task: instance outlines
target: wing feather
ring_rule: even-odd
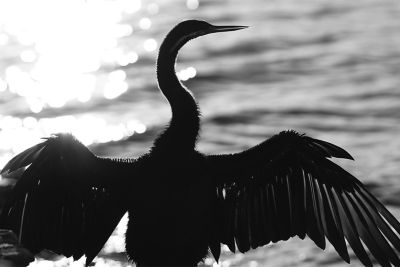
[[[0,218],[0,227],[9,228],[18,233],[22,244],[34,253],[38,253],[45,248],[68,257],[73,256],[76,260],[86,254],[88,265],[100,250],[112,232],[127,209],[124,203],[122,189],[118,191],[118,186],[108,187],[110,179],[107,174],[116,174],[119,166],[110,160],[98,158],[72,136],[68,134],[58,134],[32,147],[17,155],[6,164],[1,173],[8,174],[22,168],[26,168],[15,185],[7,201]]]
[[[294,204],[294,208],[295,214],[294,212],[295,226],[295,233],[302,239],[304,239],[307,231],[306,228],[307,223],[306,222],[305,206],[304,202],[305,198],[304,181],[301,168],[298,164],[293,166],[293,172],[292,176],[296,179],[291,179],[289,183],[293,184]]]
[[[335,203],[332,203],[331,198],[325,184],[323,183],[321,193],[323,201],[323,208],[325,217],[324,220],[326,228],[324,231],[326,236],[330,242],[334,247],[338,253],[345,261],[349,263],[350,259],[348,254],[343,232],[338,213]]]
[[[295,235],[295,231],[294,227],[295,227],[294,213],[293,209],[295,208],[295,205],[293,197],[293,193],[291,187],[289,174],[288,173],[285,177],[284,181],[286,189],[286,194],[285,198],[287,199],[288,203],[288,213],[290,228],[290,237],[296,236]]]
[[[289,239],[291,236],[291,232],[287,230],[291,230],[290,215],[290,207],[286,184],[285,183],[285,175],[281,174],[277,174],[275,177],[276,190],[275,194],[277,201],[276,200],[277,206],[277,210],[279,221],[282,223],[278,224],[279,227],[280,239],[285,240]]]
[[[400,250],[400,241],[397,237],[395,233],[393,231],[386,223],[378,213],[376,209],[373,208],[370,204],[366,202],[366,200],[361,197],[360,196],[360,192],[357,190],[353,197],[356,198],[358,204],[364,208],[364,210],[368,211],[368,212],[373,219],[377,226],[377,228],[381,230],[382,232],[386,237],[393,245],[397,250]]]
[[[311,178],[308,174],[303,171],[303,175],[305,192],[305,199],[306,201],[304,207],[306,209],[307,227],[307,235],[314,241],[316,245],[322,249],[326,248],[325,247],[325,241],[324,236],[322,231],[322,227],[319,218],[318,207],[315,199],[314,190]]]
[[[363,242],[369,249],[379,263],[383,266],[388,266],[390,265],[389,261],[386,257],[385,252],[381,250],[377,243],[373,238],[364,217],[359,216],[361,215],[357,209],[351,202],[346,193],[347,192],[342,192],[341,197],[342,201],[346,208],[349,212],[355,223],[355,230],[357,230],[360,238]]]
[[[392,262],[395,266],[400,266],[400,261],[393,249],[388,243],[380,231],[374,220],[372,216],[369,212],[356,198],[354,194],[346,194],[349,201],[358,212],[360,219],[364,221],[365,226],[371,234],[371,240],[376,243],[377,247],[381,253],[385,253],[391,263]],[[374,256],[379,257],[379,252],[378,254],[374,254]],[[386,262],[385,257],[381,261]]]
[[[273,184],[268,184],[266,193],[267,192],[268,199],[267,201],[268,205],[267,212],[268,210],[268,215],[269,223],[271,227],[270,230],[271,236],[271,240],[272,242],[276,242],[280,240],[279,231],[278,221],[274,219],[278,217],[276,209],[276,201],[274,192],[274,188]]]
[[[344,234],[354,252],[360,260],[365,266],[373,266],[363,246],[360,241],[355,225],[353,221],[350,213],[347,208],[344,204],[344,202],[341,198],[340,193],[342,192],[337,192],[334,190],[332,190],[333,196],[340,215],[341,222],[344,232]]]
[[[251,247],[254,248],[258,247],[260,244],[259,235],[263,233],[262,225],[261,225],[259,201],[258,200],[259,196],[258,192],[256,192],[254,183],[253,182],[250,188],[250,191],[251,189],[250,195],[255,196],[252,198],[250,197],[248,201],[251,211],[251,215],[250,219],[251,223],[250,225],[251,241]]]
[[[381,203],[370,193],[364,188],[362,186],[358,186],[359,188],[359,192],[370,202],[373,207],[376,207],[380,214],[382,214],[386,221],[390,223],[391,226],[395,229],[398,234],[400,234],[400,224],[398,220],[384,207],[382,203]]]
[[[246,206],[247,205],[246,200],[247,190],[245,190],[241,192],[240,197],[238,203],[238,209],[237,213],[238,221],[236,236],[236,241],[238,248],[239,251],[242,252],[248,251],[250,248],[250,242],[249,238],[250,236],[249,229],[248,210]]]
[[[223,230],[222,237],[223,235],[223,243],[227,245],[231,251],[235,252],[235,225],[237,225],[237,221],[238,217],[236,211],[236,206],[235,202],[234,189],[230,188],[231,189],[226,189],[226,197],[224,202],[223,203],[223,208],[224,206],[223,212],[224,216],[223,218],[224,222],[223,226],[224,226],[222,230]]]
[[[268,244],[270,239],[268,236],[268,223],[266,213],[266,207],[264,199],[264,195],[263,188],[261,187],[256,187],[258,197],[256,198],[258,202],[259,208],[258,213],[259,211],[259,226],[261,230],[259,234],[258,245],[260,246]]]
[[[328,159],[332,157],[354,159],[343,149],[330,143],[295,133],[291,131],[281,133],[258,145],[243,152],[230,155],[213,155],[206,157],[210,169],[215,175],[218,187],[227,193],[221,199],[225,208],[220,228],[223,232],[221,242],[228,243],[228,247],[233,251],[231,225],[234,224],[234,235],[239,251],[243,252],[255,247],[297,236],[303,239],[307,234],[319,248],[325,249],[325,237],[332,244],[338,253],[346,262],[350,262],[346,240],[356,255],[365,266],[373,266],[366,248],[381,266],[400,265],[398,254],[400,250],[400,222],[369,192],[365,188],[359,180]],[[228,207],[234,207],[231,212]]]

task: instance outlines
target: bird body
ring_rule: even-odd
[[[135,261],[157,266],[164,265],[170,265],[181,264],[187,266],[194,266],[207,255],[209,243],[209,231],[211,226],[210,215],[213,205],[215,186],[208,177],[204,158],[198,153],[187,154],[180,157],[175,157],[165,160],[165,156],[155,159],[150,153],[145,164],[149,167],[150,171],[146,171],[146,179],[129,202],[133,205],[128,209],[130,218],[126,235],[126,248],[128,253]]]
[[[208,177],[205,159],[203,155],[195,150],[196,143],[200,126],[200,118],[199,109],[193,96],[179,81],[175,72],[175,64],[177,53],[181,46],[176,44],[181,42],[182,46],[186,41],[179,40],[185,33],[176,34],[182,30],[177,26],[166,38],[160,49],[157,65],[157,76],[160,89],[171,105],[172,118],[167,128],[156,140],[148,155],[138,160],[143,162],[146,180],[137,193],[138,198],[128,201],[134,206],[128,210],[134,219],[129,220],[126,236],[126,246],[129,256],[138,262],[143,262],[149,265],[176,265],[178,260],[179,264],[187,266],[194,266],[206,256],[208,252],[212,205],[215,197],[215,184]],[[154,251],[157,251],[158,256],[154,258]]]
[[[203,21],[189,20],[177,25],[167,36],[160,48],[157,64],[157,77],[161,91],[171,106],[172,117],[166,129],[157,137],[148,153],[136,159],[117,159],[97,157],[70,134],[57,134],[15,156],[3,167],[2,174],[25,168],[8,198],[0,218],[0,227],[11,229],[19,235],[20,242],[34,253],[46,249],[78,259],[85,254],[87,265],[92,262],[124,214],[130,213],[126,235],[126,250],[129,258],[140,266],[193,266],[206,257],[209,249],[218,262],[221,244],[226,244],[232,252],[245,252],[253,248],[297,236],[303,239],[307,236],[319,247],[324,249],[327,238],[344,261],[350,262],[346,240],[363,265],[373,266],[365,247],[382,266],[400,266],[400,260],[397,255],[400,250],[400,223],[356,178],[332,162],[330,158],[353,159],[350,154],[338,146],[291,131],[284,131],[247,150],[234,154],[206,155],[195,150],[200,128],[200,112],[194,97],[177,79],[174,67],[179,49],[188,41],[199,36],[215,32],[239,30],[243,26],[215,26]]]

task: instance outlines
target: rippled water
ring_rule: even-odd
[[[199,100],[203,116],[203,127],[198,149],[207,153],[238,151],[256,144],[280,130],[291,128],[342,146],[356,158],[356,162],[340,161],[340,164],[369,185],[371,190],[398,214],[400,187],[400,3],[396,0],[329,1],[325,0],[235,1],[115,1],[65,1],[57,4],[47,1],[21,8],[31,2],[20,0],[0,3],[0,133],[0,168],[12,155],[38,141],[40,137],[59,131],[71,131],[100,155],[135,156],[146,151],[159,130],[166,124],[170,115],[168,105],[157,89],[154,68],[157,47],[168,30],[179,21],[189,18],[201,18],[217,24],[250,25],[246,30],[203,37],[188,44],[181,52],[177,68],[180,77]],[[252,251],[244,255],[224,254],[220,266],[345,266],[330,246],[324,254],[308,240],[292,239]],[[107,245],[96,266],[124,266],[128,264],[123,258],[123,226],[121,226]],[[68,264],[68,259],[62,259],[56,264],[40,260],[40,266],[62,266]],[[207,259],[205,265],[214,265],[211,259]],[[353,260],[351,266],[359,266],[359,261]]]

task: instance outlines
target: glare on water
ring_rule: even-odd
[[[121,20],[125,10],[132,12],[139,10],[131,8],[140,6],[139,1],[47,1],[3,1],[2,4],[8,7],[2,7],[3,13],[0,20],[6,35],[16,39],[23,47],[29,48],[22,51],[20,55],[22,61],[30,64],[19,66],[11,66],[7,68],[5,78],[9,86],[10,92],[29,98],[28,104],[33,112],[39,112],[46,107],[63,107],[68,101],[76,99],[84,102],[89,100],[96,84],[96,76],[91,73],[98,71],[104,61],[103,57],[117,49],[118,39],[132,34],[132,26],[122,23]],[[129,53],[124,53],[113,60],[118,61]]]
[[[9,0],[0,2],[0,46],[13,48],[14,59],[11,64],[6,65],[0,73],[0,93],[12,100],[21,99],[18,103],[18,109],[26,110],[26,116],[0,115],[0,167],[5,164],[6,158],[37,142],[40,137],[47,136],[57,132],[71,132],[87,145],[119,140],[133,133],[144,133],[147,127],[136,119],[134,124],[128,121],[124,124],[110,122],[95,115],[82,115],[76,114],[48,117],[49,111],[56,109],[64,110],[72,105],[89,104],[101,97],[109,101],[119,98],[130,90],[126,71],[121,68],[137,63],[143,53],[155,53],[159,42],[150,36],[139,39],[140,43],[133,48],[119,44],[134,33],[142,34],[152,28],[152,18],[159,12],[160,6],[157,2],[143,2],[139,0],[93,1],[74,0],[70,1],[53,1],[45,0],[35,1],[21,0],[13,1]],[[196,71],[192,66],[179,71],[178,76],[184,82],[196,76]],[[193,10],[199,6],[198,1],[186,1],[187,8]],[[136,23],[127,22],[126,17],[135,17]],[[23,121],[31,121],[28,128]]]
[[[121,46],[119,42],[135,33],[145,32],[152,27],[152,17],[159,12],[159,4],[155,2],[143,3],[139,0],[93,1],[74,0],[70,1],[51,1],[47,0],[35,1],[23,0],[13,1],[0,1],[0,46],[15,47],[18,58],[13,63],[4,67],[4,72],[0,74],[0,93],[11,99],[24,99],[23,103],[17,103],[27,108],[27,116],[0,115],[0,168],[10,156],[39,141],[41,137],[60,132],[70,132],[77,136],[85,145],[119,140],[134,133],[144,133],[147,127],[139,121],[113,124],[95,115],[42,116],[46,111],[65,108],[70,105],[89,104],[101,97],[110,101],[120,97],[130,90],[126,73],[122,68],[138,62],[141,53],[155,53],[159,43],[153,38],[143,38],[136,51],[128,47]],[[192,66],[178,72],[179,79],[186,81],[196,76],[196,71]],[[125,17],[136,16],[137,23],[125,23]],[[195,2],[187,1],[188,8],[194,9]]]
[[[134,25],[124,23],[123,19],[127,14],[131,15],[140,11],[142,7],[141,0],[99,1],[47,1],[12,0],[0,2],[0,45],[18,47],[20,61],[6,67],[3,74],[0,73],[0,93],[15,95],[23,99],[32,114],[39,114],[47,109],[61,108],[70,102],[77,101],[83,103],[89,102],[97,90],[103,91],[103,97],[109,100],[117,98],[128,91],[129,87],[126,81],[126,73],[117,67],[135,63],[139,57],[137,51],[119,48],[118,40],[132,34]],[[0,168],[4,163],[6,158],[37,142],[39,138],[59,132],[71,132],[87,145],[97,142],[106,142],[119,140],[133,133],[143,133],[146,127],[139,122],[114,125],[107,123],[104,119],[89,115],[81,116],[70,115],[47,118],[42,116],[24,117],[0,116]],[[105,81],[99,82],[98,72],[102,67],[112,65],[118,68],[109,72]],[[143,44],[145,51],[155,51],[157,44],[154,39],[147,39]],[[138,23],[143,31],[151,27],[151,18],[143,17]],[[158,5],[154,3],[148,6],[152,14],[157,13]]]

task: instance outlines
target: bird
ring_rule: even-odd
[[[400,223],[374,195],[368,191],[361,181],[332,161],[333,158],[354,159],[347,151],[331,143],[310,137],[292,130],[283,131],[246,150],[237,153],[209,155],[199,152],[196,147],[200,128],[200,110],[194,96],[177,78],[175,66],[179,50],[189,41],[208,34],[241,30],[246,26],[217,26],[201,20],[186,20],[175,26],[166,36],[160,47],[156,67],[158,87],[171,106],[171,119],[146,153],[136,158],[105,158],[96,155],[69,133],[57,133],[15,156],[2,169],[1,174],[21,173],[3,209],[0,219],[0,227],[10,229],[17,233],[22,244],[35,254],[45,249],[77,259],[85,255],[87,266],[93,261],[126,211],[129,217],[125,236],[127,257],[139,266],[197,266],[210,252],[218,262],[223,243],[233,252],[244,253],[252,249],[294,237],[309,238],[320,248],[325,249],[327,239],[343,260],[350,263],[347,243],[363,265],[372,267],[374,260],[383,266],[400,266],[398,254],[400,250]]]

